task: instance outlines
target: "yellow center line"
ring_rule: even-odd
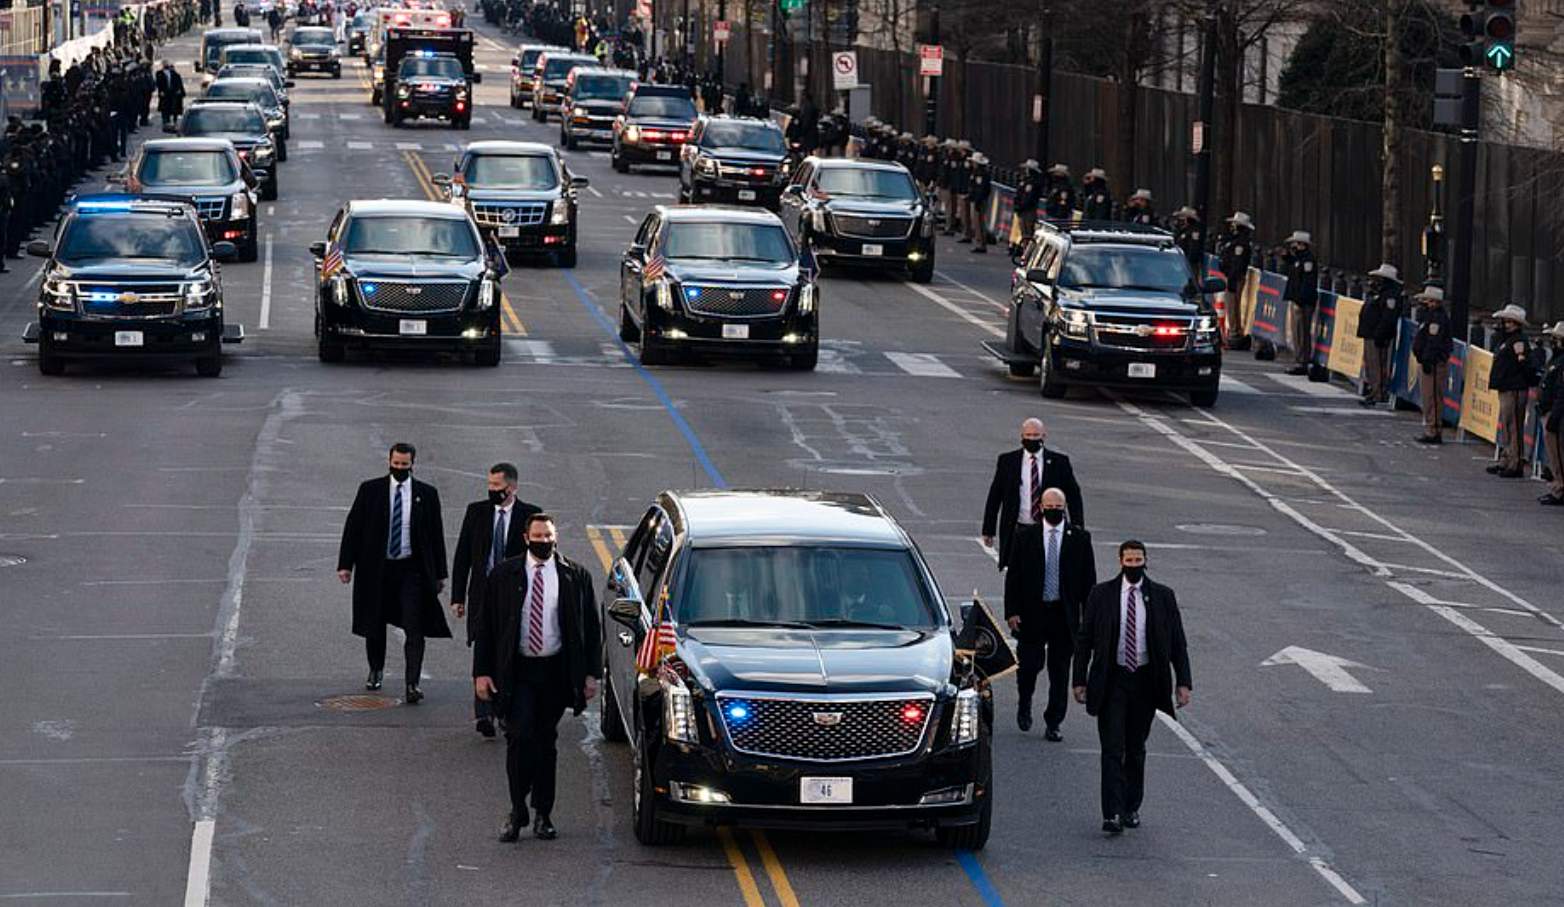
[[[594,526],[587,526],[587,535],[606,573],[611,570],[613,558],[598,528]]]
[[[744,855],[727,828],[719,827],[716,832],[733,871],[747,907],[766,907],[765,901],[761,894]]]
[[[614,542],[621,550],[627,546],[627,540],[624,531],[620,528],[616,526],[614,527],[609,527],[609,532]]]
[[[759,830],[752,830],[751,834],[774,890],[783,907],[799,907],[799,902],[779,859],[764,832]]]
[[[507,295],[502,290],[501,297],[501,302],[503,311],[509,318],[514,325],[513,333],[523,336],[527,336],[528,332],[524,324],[517,313]]]

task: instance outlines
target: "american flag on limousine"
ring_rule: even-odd
[[[676,644],[676,635],[674,626],[667,618],[666,608],[668,596],[667,588],[665,586],[660,596],[652,627],[646,635],[636,655],[636,666],[640,672],[648,674],[654,672],[664,656],[673,652]]]
[[[336,244],[329,244],[321,266],[321,277],[330,277],[343,268],[343,257],[340,246]]]
[[[643,283],[650,283],[664,276],[666,271],[665,266],[665,261],[662,255],[658,254],[647,261],[643,271]]]

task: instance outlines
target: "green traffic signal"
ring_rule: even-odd
[[[1497,71],[1504,71],[1513,68],[1515,55],[1513,47],[1507,44],[1493,44],[1486,49],[1486,58],[1490,66]]]

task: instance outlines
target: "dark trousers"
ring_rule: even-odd
[[[506,767],[513,816],[524,816],[529,792],[532,808],[542,815],[550,815],[556,794],[557,726],[569,702],[565,660],[562,653],[544,658],[517,657],[514,675],[510,681],[508,713],[503,723],[507,746]]]
[[[376,624],[376,631],[365,637],[366,654],[371,671],[379,672],[384,670],[387,637],[386,626],[394,614],[405,634],[404,655],[406,664],[405,683],[416,686],[420,681],[425,644],[421,623],[423,579],[416,565],[409,559],[401,561],[387,561],[382,584],[382,620]]]
[[[1073,651],[1073,636],[1070,630],[1063,602],[1044,602],[1039,608],[1023,609],[1022,623],[1018,636],[1018,664],[1017,685],[1020,708],[1029,714],[1039,674],[1046,668],[1049,684],[1044,719],[1046,727],[1055,728],[1061,724],[1067,712],[1070,689],[1070,668]],[[1041,626],[1033,626],[1033,622],[1041,622]]]
[[[1156,703],[1152,694],[1153,678],[1151,668],[1143,667],[1132,673],[1114,665],[1110,670],[1104,701],[1098,713],[1098,726],[1101,754],[1101,809],[1105,820],[1139,811],[1143,799],[1146,743],[1156,712]]]

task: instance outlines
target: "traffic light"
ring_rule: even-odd
[[[1516,0],[1468,0],[1469,11],[1461,16],[1460,23],[1462,31],[1467,40],[1460,48],[1460,57],[1463,64],[1473,66],[1485,64],[1499,72],[1510,70],[1515,66],[1515,37],[1516,33],[1515,12]]]

